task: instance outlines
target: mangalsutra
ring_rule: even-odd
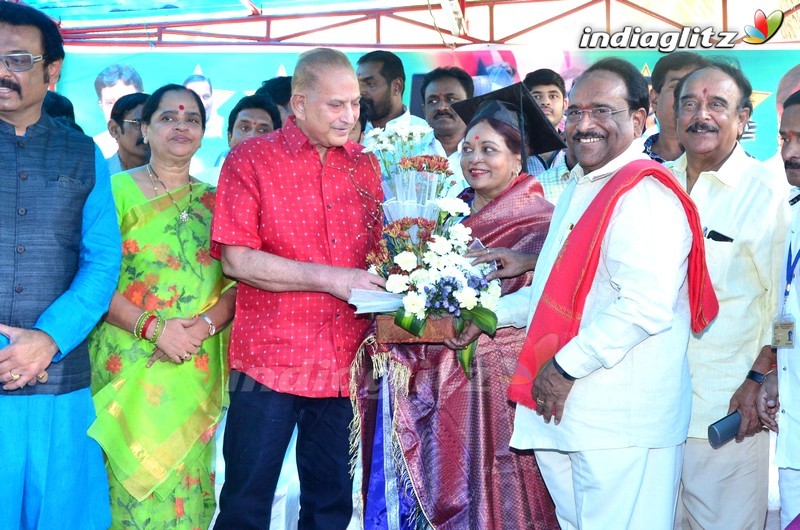
[[[152,168],[151,164],[147,164],[146,168],[155,194],[158,195],[156,184],[156,180],[161,184],[176,209],[179,213],[178,219],[183,223],[189,222],[189,214],[186,210],[191,207],[193,198],[192,195],[193,191],[191,177],[189,179],[189,201],[186,209],[181,210],[177,203],[164,183]]]

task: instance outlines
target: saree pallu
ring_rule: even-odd
[[[358,415],[355,424],[360,439],[363,473],[362,498],[369,520],[364,527],[411,528],[428,525],[437,529],[558,529],[554,506],[542,479],[532,452],[518,453],[508,448],[513,426],[514,408],[505,396],[526,331],[506,328],[498,330],[494,338],[481,335],[473,362],[471,380],[467,379],[453,352],[441,345],[374,346],[353,364],[354,407]],[[544,199],[540,183],[525,174],[479,212],[462,221],[486,247],[505,247],[524,252],[539,252],[546,236],[553,207]],[[531,273],[501,282],[503,295],[513,292],[530,283]],[[383,479],[379,451],[395,460],[383,469],[394,469],[397,475]],[[385,374],[385,385],[377,385],[373,378]],[[471,200],[469,188],[461,196]]]
[[[92,389],[98,417],[87,432],[103,447],[110,482],[114,525],[140,527],[148,518],[147,528],[185,528],[207,527],[215,510],[212,465],[214,432],[220,419],[226,393],[225,351],[227,347],[227,331],[206,339],[192,360],[179,365],[168,362],[157,362],[149,368],[145,367],[154,351],[154,345],[133,336],[132,331],[103,322],[90,334],[89,345],[92,362]],[[114,175],[112,184],[123,241],[123,257],[118,292],[143,311],[153,311],[162,318],[193,317],[214,305],[223,291],[233,284],[223,276],[220,263],[209,255],[209,234],[215,195],[204,182],[188,185],[153,199],[147,199],[127,172]],[[181,210],[190,214],[186,223],[178,220]]]

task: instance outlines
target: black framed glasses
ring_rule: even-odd
[[[21,72],[31,70],[36,62],[43,60],[43,55],[33,55],[29,53],[13,53],[15,54],[0,55],[0,58],[7,69],[12,72]]]

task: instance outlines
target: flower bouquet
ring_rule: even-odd
[[[386,291],[354,290],[349,301],[356,306],[358,313],[391,313],[378,316],[378,341],[387,343],[410,342],[441,342],[462,331],[467,321],[471,321],[488,334],[495,333],[497,318],[493,311],[500,296],[500,281],[487,282],[484,277],[495,267],[491,265],[474,266],[464,256],[470,247],[471,229],[456,222],[459,218],[469,214],[468,204],[459,199],[445,197],[456,182],[445,157],[425,154],[432,139],[432,129],[427,126],[391,126],[373,129],[364,137],[365,152],[373,153],[380,161],[385,199],[383,206],[385,225],[378,249],[367,256],[369,270],[387,279]],[[457,353],[459,361],[467,374],[475,348],[475,343]]]
[[[386,278],[386,292],[354,290],[350,300],[357,308],[357,312],[394,312],[393,323],[415,337],[423,337],[432,318],[452,318],[456,333],[461,333],[467,321],[471,321],[484,332],[491,335],[496,331],[497,319],[494,311],[500,296],[500,280],[487,281],[485,277],[494,267],[488,264],[474,265],[465,256],[472,240],[470,228],[456,222],[460,217],[470,213],[467,204],[460,199],[442,198],[426,202],[436,213],[434,220],[423,217],[405,217],[391,221],[383,229],[384,237],[379,244],[378,250],[367,255],[369,270]],[[473,342],[469,347],[457,352],[458,359],[468,378],[475,346]],[[443,334],[432,339],[428,337],[414,342],[443,342]],[[379,329],[378,341],[389,342],[408,341],[382,337]],[[434,327],[442,328],[438,322]]]

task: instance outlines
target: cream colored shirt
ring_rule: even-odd
[[[762,163],[749,157],[739,144],[718,171],[701,172],[689,195],[697,206],[706,235],[705,246],[709,272],[720,306],[719,315],[703,333],[690,338],[688,355],[693,384],[692,414],[688,437],[707,438],[708,425],[725,416],[732,396],[745,379],[762,347],[771,343],[771,323],[777,312],[777,290],[782,282],[780,278],[788,220],[788,190],[782,194],[774,184],[775,178]],[[686,153],[670,166],[679,182],[686,187]],[[707,236],[713,231],[730,238],[733,242],[715,241]]]
[[[690,332],[690,324],[686,272],[692,237],[682,205],[676,195],[654,179],[647,177],[623,196],[616,205],[603,240],[597,271],[587,298],[579,332],[555,357],[568,373],[578,377],[567,398],[561,424],[547,423],[531,409],[518,404],[511,446],[522,449],[554,449],[570,451],[634,447],[666,447],[680,444],[685,438],[689,420],[691,386],[685,352]],[[561,196],[555,209],[546,241],[539,257],[531,286],[501,298],[497,313],[501,324],[522,327],[529,324],[555,260],[571,228],[582,216],[593,199],[616,171],[631,161],[645,158],[641,141],[635,141],[625,152],[604,167],[585,175],[580,165],[572,170],[570,183]]]

